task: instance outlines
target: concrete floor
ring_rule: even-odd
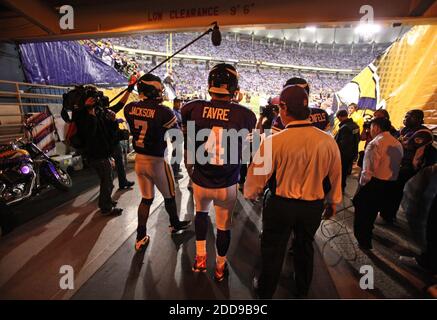
[[[403,210],[401,206],[397,216],[397,222],[392,226],[386,226],[380,217],[377,218],[373,232],[373,242],[374,250],[365,252],[359,249],[357,242],[353,235],[353,227],[354,209],[350,200],[357,187],[357,171],[348,178],[348,184],[341,208],[333,221],[323,222],[317,234],[316,241],[329,268],[333,265],[337,270],[342,265],[346,267],[358,283],[361,276],[360,268],[365,265],[371,266],[374,271],[374,281],[375,289],[366,291],[377,298],[403,299],[420,298],[430,298],[425,289],[437,283],[437,278],[429,274],[419,267],[407,265],[400,261],[399,256],[414,256],[420,254],[421,250],[412,238],[409,229]],[[337,288],[341,296],[347,298],[354,298],[357,292],[343,292]],[[334,282],[339,283],[334,276]]]
[[[162,207],[156,211],[149,221],[149,225],[151,229],[151,242],[146,251],[140,254],[136,254],[133,247],[135,235],[131,236],[88,282],[74,295],[73,299],[249,299],[253,298],[251,286],[253,277],[259,264],[259,238],[260,216],[252,209],[243,208],[248,205],[240,195],[234,217],[231,246],[228,254],[230,269],[229,277],[220,283],[216,283],[213,278],[215,251],[214,220],[214,214],[211,212],[207,241],[207,249],[209,254],[208,265],[208,272],[204,274],[196,274],[191,271],[192,264],[195,254],[195,235],[193,226],[185,234],[171,237],[167,232],[168,219]],[[313,288],[310,294],[310,298],[338,298],[337,291],[317,250]],[[292,297],[293,280],[291,279],[292,265],[290,255],[284,263],[284,271],[275,298],[288,298]]]
[[[208,272],[204,274],[193,274],[191,268],[195,252],[195,235],[193,226],[184,234],[172,237],[168,232],[168,218],[162,203],[162,197],[158,194],[155,199],[148,225],[152,241],[146,251],[140,254],[134,252],[137,206],[141,198],[137,185],[130,191],[117,191],[114,196],[119,202],[119,206],[125,209],[123,215],[118,217],[102,217],[96,208],[98,188],[88,174],[83,183],[75,183],[83,187],[69,195],[49,191],[24,206],[30,213],[45,212],[36,218],[22,225],[0,240],[0,299],[252,299],[251,282],[259,264],[260,207],[244,200],[240,193],[234,216],[231,246],[229,251],[230,275],[226,280],[218,284],[213,280],[214,256],[214,212],[210,214],[211,221],[208,236]],[[336,219],[339,223],[324,224],[317,234],[315,244],[315,273],[309,297],[317,299],[332,298],[423,298],[422,288],[433,283],[433,279],[417,270],[406,268],[396,261],[400,253],[415,253],[418,249],[406,235],[406,226],[401,222],[397,229],[388,229],[377,225],[375,232],[376,237],[374,253],[366,254],[359,250],[351,233],[352,209],[341,211]],[[178,183],[177,200],[181,218],[193,219],[194,213],[192,195],[187,189],[187,176]],[[291,258],[287,256],[275,298],[290,298],[293,287]],[[362,290],[359,286],[360,275],[359,268],[366,263],[375,267],[375,290]],[[60,268],[64,265],[71,265],[74,270],[74,290],[64,290],[60,288]],[[348,190],[349,195],[354,189],[354,179],[350,179]],[[339,236],[329,239],[325,235],[338,233],[341,226]],[[134,172],[129,172],[129,179],[135,180]],[[346,198],[344,205],[349,205]]]
[[[62,299],[69,298],[123,243],[136,230],[136,209],[140,200],[139,191],[137,185],[132,191],[116,191],[112,198],[119,200],[119,206],[125,208],[123,215],[116,217],[102,216],[97,208],[98,186],[94,185],[70,200],[64,198],[64,203],[49,210],[31,221],[18,227],[0,240],[0,299]],[[74,268],[75,290],[62,290],[59,285],[61,277],[60,268],[66,264]],[[48,198],[44,202],[56,203],[60,200],[57,197],[65,197],[64,193],[55,193],[56,197]],[[152,209],[156,209],[162,201],[162,197],[158,194]],[[27,211],[41,210],[32,202],[34,206],[28,206]],[[133,171],[128,178],[135,179]],[[46,209],[50,208],[50,204],[45,203]]]

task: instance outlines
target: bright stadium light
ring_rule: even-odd
[[[381,31],[381,26],[377,24],[369,23],[360,23],[355,29],[355,33],[362,35],[367,35],[372,34],[372,35]]]
[[[315,27],[317,26],[308,26],[304,29],[311,32],[315,32],[317,28]]]

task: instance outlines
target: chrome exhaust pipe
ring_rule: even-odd
[[[32,171],[32,179],[30,184],[27,184],[31,186],[29,187],[28,187],[23,196],[22,196],[7,203],[8,205],[21,201],[30,197],[32,193],[35,183],[36,179],[36,175],[35,172]]]

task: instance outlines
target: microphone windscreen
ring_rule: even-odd
[[[211,36],[211,40],[213,45],[216,46],[220,46],[222,38],[221,35],[221,33],[217,24],[213,27],[213,30]]]

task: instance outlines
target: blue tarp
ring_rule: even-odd
[[[88,53],[82,45],[75,41],[60,41],[58,42],[52,42],[30,43],[20,45],[21,57],[24,71],[28,82],[50,85],[69,85],[92,84],[115,84],[125,85],[127,80],[112,67],[107,65],[98,58]]]

